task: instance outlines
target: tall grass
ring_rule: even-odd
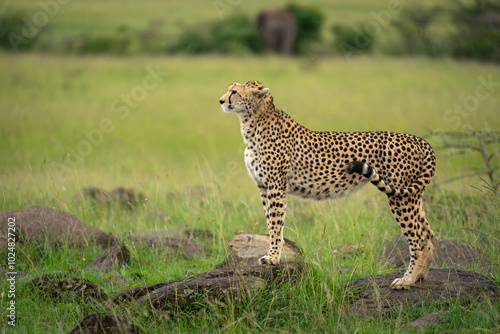
[[[397,307],[385,317],[362,318],[345,310],[350,299],[345,290],[347,282],[368,275],[375,275],[391,271],[379,258],[384,241],[399,233],[382,196],[367,196],[357,192],[349,198],[333,202],[308,202],[291,198],[285,236],[294,241],[304,250],[305,272],[296,285],[287,285],[260,292],[224,306],[213,304],[198,304],[187,310],[173,310],[169,312],[140,312],[132,314],[128,320],[151,333],[180,332],[266,332],[275,330],[289,332],[364,332],[368,333],[401,332],[408,323],[425,314],[439,310],[447,311],[445,323],[427,329],[445,331],[459,327],[465,330],[492,330],[498,322],[498,302],[486,303],[448,300],[448,304],[434,304],[424,300],[418,305],[410,305],[400,311]],[[18,244],[17,268],[35,275],[50,272],[58,272],[74,268],[80,269],[73,276],[86,278],[101,286],[113,298],[119,291],[137,286],[178,279],[209,270],[228,256],[229,252],[224,240],[240,229],[258,233],[265,233],[259,201],[254,199],[242,204],[224,195],[216,195],[218,190],[209,186],[201,189],[187,189],[162,195],[159,207],[169,215],[167,219],[151,216],[149,208],[141,207],[135,211],[112,207],[70,205],[70,212],[82,210],[81,219],[118,234],[131,229],[139,233],[152,229],[162,229],[180,225],[190,228],[208,229],[214,235],[206,239],[196,239],[205,249],[207,255],[202,258],[185,258],[166,254],[160,249],[136,247],[126,241],[131,254],[131,263],[119,270],[103,274],[82,268],[102,250],[93,248],[76,248],[65,245],[56,248],[45,244]],[[493,263],[500,263],[497,240],[498,226],[494,221],[499,215],[498,207],[482,204],[485,198],[453,197],[445,190],[434,190],[430,197],[437,196],[443,198],[436,203],[428,203],[429,218],[439,237],[459,239],[481,248]],[[86,315],[96,312],[121,315],[123,311],[120,307],[94,303],[85,303],[71,299],[55,300],[38,291],[29,290],[27,278],[17,282],[18,333],[67,332]],[[363,251],[344,256],[334,254],[332,250],[340,245],[354,243],[364,247]],[[456,221],[469,210],[478,210],[482,216],[472,216],[469,223]],[[499,271],[484,272],[479,266],[476,270],[499,280]],[[462,226],[472,226],[480,235],[461,230]],[[8,285],[2,280],[1,288],[4,292]]]

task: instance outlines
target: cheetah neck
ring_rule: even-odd
[[[250,110],[238,113],[240,123],[241,133],[244,141],[248,146],[248,143],[253,141],[258,130],[260,124],[271,118],[281,111],[276,109],[273,103],[272,97],[268,98],[270,99],[262,100],[264,101]]]

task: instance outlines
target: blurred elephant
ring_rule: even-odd
[[[286,55],[293,53],[297,31],[297,24],[295,16],[290,12],[281,8],[276,8],[263,11],[258,14],[257,24],[268,50],[281,54]]]

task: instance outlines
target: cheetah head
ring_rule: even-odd
[[[269,89],[265,87],[260,83],[256,81],[249,81],[245,82],[236,82],[230,85],[226,93],[221,97],[219,101],[224,112],[240,112],[249,111],[260,103],[265,95],[269,93]]]

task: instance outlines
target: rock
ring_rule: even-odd
[[[34,206],[19,210],[5,211],[0,211],[0,244],[3,248],[7,242],[8,228],[8,218],[15,218],[15,230],[17,242],[43,242],[47,241],[53,245],[68,243],[72,245],[82,246],[92,244],[96,244],[106,248],[114,244],[118,241],[115,237],[78,220],[75,216],[69,213],[41,206]]]
[[[215,269],[201,274],[175,281],[160,283],[150,286],[138,287],[128,291],[121,292],[113,301],[126,305],[132,301],[136,306],[145,305],[154,309],[177,308],[185,309],[194,303],[205,302],[215,303],[222,305],[232,300],[237,300],[245,296],[255,294],[261,289],[265,289],[272,285],[279,285],[289,281],[292,285],[302,270],[302,266],[298,264],[282,264],[275,266],[266,266],[262,265],[234,268]]]
[[[54,273],[49,273],[43,274],[31,280],[30,284],[35,286],[39,284],[39,282],[46,281],[57,281],[75,274],[79,272],[78,271],[77,269],[72,268],[68,270],[67,271]]]
[[[65,280],[59,280],[63,276],[67,276],[70,272],[54,274],[45,274],[32,280],[28,285],[29,289],[41,292],[47,297],[58,299],[67,299],[80,298],[91,301],[105,301],[109,299],[104,290],[94,283],[86,279],[72,278]]]
[[[119,187],[113,189],[108,192],[102,189],[95,187],[88,187],[80,189],[82,190],[74,196],[74,200],[89,200],[98,203],[104,204],[108,204],[112,203],[132,208],[137,207],[139,204],[147,202],[146,196],[142,193],[129,188]]]
[[[147,198],[143,193],[134,191],[133,189],[129,189],[121,187],[119,187],[110,191],[109,194],[114,202],[131,207],[135,207],[140,204],[147,202]]]
[[[235,255],[231,255],[225,260],[216,266],[215,269],[231,268],[234,269],[244,266],[255,266],[259,265],[259,258],[261,257],[253,257],[241,258]]]
[[[144,236],[131,236],[131,241],[136,247],[140,247],[145,245],[149,247],[153,247],[162,249],[165,248],[167,253],[173,255],[180,255],[188,257],[199,257],[203,256],[203,249],[196,241],[185,238],[172,238],[166,237],[159,235],[148,235]]]
[[[108,315],[96,313],[87,316],[74,328],[67,334],[110,334],[114,333],[127,334],[133,334],[144,333],[138,326],[125,322],[122,318],[114,315]]]
[[[117,244],[112,247],[104,251],[86,265],[85,269],[94,269],[100,271],[107,271],[115,269],[125,264],[130,264],[130,254],[128,250],[124,244]]]
[[[365,277],[348,284],[346,292],[352,302],[347,308],[345,312],[350,313],[358,313],[367,315],[382,314],[407,303],[415,304],[421,300],[431,303],[447,304],[451,300],[471,300],[488,298],[496,301],[500,298],[498,282],[478,273],[452,269],[435,269],[431,268],[426,279],[418,282],[410,287],[410,289],[397,291],[392,289],[390,285],[393,280],[403,275],[404,271],[395,272],[371,277]]]
[[[152,285],[146,286],[139,286],[129,290],[121,291],[113,300],[114,303],[120,304],[124,303],[126,304],[132,302],[141,297],[149,293],[169,285],[172,282],[161,282]]]
[[[85,187],[87,188],[82,188],[79,193],[77,193],[74,197],[75,200],[89,200],[97,202],[106,202],[111,201],[111,197],[109,193],[102,189],[95,187]]]
[[[188,229],[183,225],[180,224],[176,225],[168,225],[161,228],[150,229],[133,234],[133,238],[145,239],[160,240],[164,238],[177,238],[200,239],[211,239],[214,237],[213,233],[208,230],[196,229]],[[148,217],[150,216],[151,212],[149,212]]]
[[[253,266],[259,265],[259,259],[267,253],[269,243],[267,235],[256,234],[242,231],[234,233],[233,238],[227,240],[226,242],[233,254],[221,263],[217,265],[215,269],[231,268],[236,269],[240,267]],[[283,248],[281,262],[293,262],[298,261],[298,257],[301,253],[300,248],[293,242],[285,239],[285,244]]]
[[[261,235],[244,232],[237,232],[234,237],[227,242],[234,254],[220,264],[213,270],[191,277],[176,281],[159,283],[149,286],[143,286],[122,292],[113,300],[118,303],[134,302],[140,304],[144,303],[156,308],[161,308],[167,305],[184,308],[197,301],[203,300],[211,302],[224,303],[228,297],[239,297],[249,292],[254,293],[260,289],[268,286],[274,282],[278,284],[289,281],[293,283],[298,273],[302,271],[302,264],[293,262],[297,260],[301,251],[293,242],[286,240],[283,258],[282,262],[277,266],[265,266],[258,263],[259,258],[267,253],[268,239],[267,235]],[[155,239],[135,237],[134,242],[144,242],[168,240],[170,238]],[[192,240],[184,239],[191,242]]]
[[[445,267],[464,270],[478,270],[478,267],[482,267],[481,272],[485,273],[489,273],[493,265],[481,251],[466,244],[451,240],[439,240],[438,247],[433,265],[435,267]],[[384,253],[382,257],[382,261],[387,262],[393,268],[406,268],[410,256],[407,242],[403,236],[398,236],[386,242],[384,246]]]
[[[255,234],[247,232],[241,231],[234,234],[233,238],[226,241],[234,255],[242,259],[253,258],[259,258],[266,255],[269,245],[269,240],[268,235]],[[289,262],[296,261],[301,252],[300,248],[293,242],[286,239],[282,252],[281,260]]]
[[[70,278],[72,279],[57,282],[56,284],[59,289],[56,288],[57,293],[61,296],[78,297],[90,300],[105,301],[109,299],[107,295],[101,287],[94,283],[86,279],[74,278]]]
[[[448,312],[442,311],[436,311],[438,312],[429,313],[411,322],[408,327],[411,328],[418,328],[422,330],[423,330],[428,327],[435,323],[442,323],[443,321],[442,316]]]

